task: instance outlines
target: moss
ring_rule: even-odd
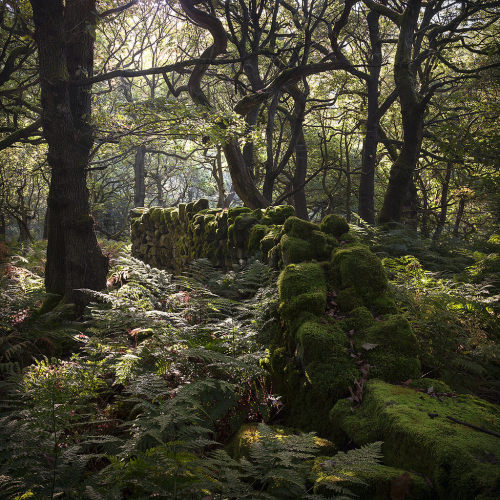
[[[402,354],[408,356],[418,356],[418,343],[416,338],[412,331],[410,324],[402,315],[392,315],[387,317],[384,321],[377,322],[374,326],[370,327],[362,337],[360,341],[382,345],[385,349],[395,353]]]
[[[379,378],[391,383],[398,383],[405,382],[406,380],[420,377],[421,371],[420,361],[415,357],[407,356],[389,352],[385,352],[381,349],[376,348],[365,355],[371,367],[369,376],[372,378]]]
[[[419,475],[397,468],[380,465],[374,465],[361,470],[349,471],[346,475],[352,476],[354,480],[350,481],[343,477],[333,475],[329,475],[321,472],[321,463],[326,459],[322,458],[318,458],[315,462],[314,470],[319,471],[314,487],[314,493],[318,494],[322,494],[327,496],[333,487],[337,487],[345,488],[352,492],[360,498],[366,500],[386,500],[390,498],[399,498],[391,495],[391,488],[394,482],[406,473],[410,479],[408,491],[404,495],[404,500],[429,500],[432,496],[432,491],[430,485]]]
[[[250,213],[252,211],[250,208],[246,207],[235,207],[228,209],[228,220],[233,221],[239,216],[246,213]]]
[[[349,233],[345,233],[340,237],[338,238],[339,244],[340,244],[344,247],[353,245],[360,244],[360,239],[351,232],[347,232]]]
[[[290,264],[282,271],[278,280],[278,287],[280,302],[280,312],[283,318],[288,320],[292,319],[304,311],[319,315],[324,313],[326,306],[326,284],[324,274],[320,265],[316,263],[304,263],[300,264]]]
[[[43,300],[42,304],[38,310],[36,314],[42,315],[47,313],[51,311],[57,307],[60,303],[62,299],[62,296],[58,294],[46,293]]]
[[[209,207],[209,201],[206,199],[200,199],[193,203],[192,207],[192,211],[193,213],[197,213],[203,210],[207,210]]]
[[[301,219],[297,217],[293,216],[286,219],[284,225],[284,229],[285,233],[292,237],[299,238],[306,240],[310,239],[312,235],[313,231],[318,231],[319,229],[318,225]]]
[[[327,363],[319,361],[314,361],[306,366],[305,371],[306,378],[309,383],[314,394],[319,398],[326,398],[336,400],[347,395],[349,386],[353,386],[354,380],[359,378],[359,372],[352,361],[345,353],[345,357],[340,357],[334,362]],[[322,415],[326,416],[327,412]]]
[[[349,231],[349,226],[345,219],[342,217],[334,214],[330,214],[323,218],[320,225],[321,231],[329,234],[335,237],[338,237]]]
[[[452,392],[450,387],[443,381],[429,378],[420,378],[412,381],[409,385],[409,387],[422,389],[427,392],[427,391],[431,392],[440,393],[448,393]]]
[[[367,329],[364,334],[355,336],[356,349],[361,350],[364,343],[374,344],[378,346],[366,352],[364,356],[371,365],[370,376],[380,378],[386,381],[399,383],[409,379],[419,378],[420,374],[420,363],[418,359],[418,343],[409,323],[406,319],[399,315],[393,315]]]
[[[281,252],[284,265],[312,260],[314,253],[313,248],[310,243],[302,239],[290,236],[286,234],[282,236],[280,243]]]
[[[186,211],[186,204],[184,203],[180,203],[178,206],[178,210],[179,218],[181,221],[185,221]]]
[[[266,209],[263,215],[262,222],[268,225],[282,225],[288,217],[294,216],[295,212],[294,207],[287,205],[282,205],[274,207],[270,207]]]
[[[384,295],[376,296],[370,299],[370,303],[371,307],[379,314],[394,314],[398,312],[396,304],[393,298],[386,294]]]
[[[135,207],[130,210],[129,215],[130,220],[132,221],[135,219],[141,218],[144,213],[147,212],[148,209],[143,207]]]
[[[151,221],[155,224],[159,224],[163,219],[163,209],[159,207],[152,207],[147,213],[150,220]]]
[[[347,356],[347,337],[343,331],[336,325],[330,325],[316,320],[314,321],[306,321],[299,327],[296,334],[297,346],[297,357],[303,366],[314,361],[331,361],[337,357]]]
[[[280,229],[276,227],[272,227],[274,228],[269,228],[269,231],[261,238],[260,245],[260,250],[262,255],[264,259],[267,259],[268,253],[273,247],[279,243],[280,235]]]
[[[381,262],[368,248],[362,245],[356,245],[349,247],[340,249],[333,253],[332,264],[333,278],[337,287],[343,289],[353,287],[357,295],[365,301],[366,306],[376,297],[384,294],[387,288],[387,278]]]
[[[303,310],[298,314],[291,319],[288,323],[287,333],[289,333],[295,342],[297,332],[301,325],[306,322],[313,322],[318,319],[318,315],[314,314],[307,310]]]
[[[342,312],[348,312],[356,308],[363,306],[363,302],[361,298],[359,298],[354,287],[350,287],[339,291],[337,295],[336,301],[339,307]]]
[[[357,333],[373,325],[375,321],[373,314],[364,306],[360,306],[353,309],[349,312],[349,317],[342,321],[342,325],[346,331],[355,330]]]
[[[371,380],[365,387],[363,402],[359,410],[353,413],[347,400],[340,400],[330,412],[331,422],[345,433],[358,446],[376,440],[383,440],[384,463],[416,471],[432,479],[438,498],[462,500],[477,498],[497,498],[500,494],[500,474],[498,438],[451,421],[446,417],[452,417],[471,424],[498,432],[500,428],[500,413],[498,407],[469,395],[440,399],[404,387],[391,385],[378,380]]]
[[[309,239],[310,244],[312,248],[313,254],[315,259],[320,260],[327,259],[331,251],[328,247],[327,235],[320,231],[314,230]]]
[[[270,230],[270,228],[264,225],[259,224],[255,224],[250,230],[248,242],[248,251],[252,254],[254,254],[260,250],[260,245],[261,241]]]

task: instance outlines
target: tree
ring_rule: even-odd
[[[43,132],[48,145],[47,159],[51,170],[51,177],[48,200],[48,241],[45,280],[47,292],[59,294],[68,302],[83,303],[79,289],[86,288],[97,290],[105,288],[108,260],[100,250],[94,230],[94,222],[89,213],[88,191],[86,181],[89,154],[93,141],[93,131],[90,123],[91,111],[90,85],[75,85],[74,81],[86,77],[91,77],[93,72],[94,29],[96,22],[95,0],[29,0],[32,6],[39,63]]]

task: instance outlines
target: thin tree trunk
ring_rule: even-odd
[[[71,86],[71,79],[80,79],[82,75],[93,76],[93,43],[92,27],[96,25],[95,0],[31,0],[39,62],[43,131],[48,144],[48,162],[51,169],[51,177],[48,201],[48,241],[45,279],[47,292],[63,295],[66,301],[82,305],[87,301],[77,289],[88,288],[96,290],[105,288],[108,261],[99,248],[94,229],[94,222],[89,213],[89,194],[86,183],[89,154],[93,141],[92,129],[90,123],[91,99],[89,86]]]
[[[295,146],[295,154],[296,158],[295,171],[293,181],[293,190],[295,191],[293,197],[296,215],[300,218],[305,220],[309,220],[305,191],[304,186],[306,178],[308,158],[307,146],[304,135],[302,124],[300,124],[300,128]]]
[[[6,240],[6,219],[4,214],[2,213],[0,213],[0,242],[5,242]]]
[[[427,190],[421,177],[422,176],[418,176],[418,181],[420,186],[420,190],[422,194],[422,209],[421,214],[422,212],[421,225],[421,233],[424,238],[429,238],[429,229],[428,225],[429,221],[429,206]]]
[[[218,198],[217,207],[224,208],[226,197],[225,190],[223,173],[222,164],[222,159],[221,148],[219,145],[217,148],[217,152],[214,165],[214,177],[216,181],[218,193]]]
[[[442,232],[446,221],[448,205],[448,196],[449,184],[451,179],[452,169],[452,163],[448,162],[447,164],[445,176],[442,187],[441,197],[440,204],[440,212],[439,217],[437,223],[436,229],[433,235],[433,240],[436,241],[440,238]]]
[[[134,207],[145,207],[145,157],[146,149],[145,145],[141,145],[136,152],[134,164]]]
[[[359,214],[361,218],[370,224],[375,224],[374,193],[374,186],[376,163],[376,154],[379,140],[378,133],[380,117],[379,112],[378,93],[380,72],[382,61],[382,44],[380,40],[379,25],[379,20],[380,14],[371,10],[367,16],[371,44],[370,77],[367,81],[367,90],[368,110],[366,124],[366,133],[364,138],[362,160],[360,184],[358,193],[359,207]]]
[[[349,222],[351,221],[351,206],[350,201],[352,188],[352,184],[350,162],[350,154],[348,141],[347,137],[347,133],[345,133],[344,136],[345,151],[346,167],[346,182],[345,203],[346,221]]]
[[[222,145],[222,149],[225,156],[234,189],[245,205],[253,209],[258,208],[263,208],[269,205],[269,202],[259,191],[254,181],[253,176],[236,139],[227,138]],[[181,0],[180,4],[187,15],[194,23],[210,32],[215,42],[202,53],[201,59],[212,59],[225,52],[227,48],[227,35],[223,26],[219,19],[212,15],[197,8],[195,0]],[[212,111],[211,104],[201,88],[201,82],[208,68],[208,64],[199,64],[194,67],[188,82],[188,91],[194,103]],[[221,124],[221,128],[225,127]]]
[[[33,241],[33,238],[30,232],[28,224],[28,216],[27,218],[24,214],[17,218],[17,220],[19,231],[19,242],[22,243]]]
[[[460,199],[458,208],[455,220],[454,228],[452,233],[454,237],[458,237],[459,235],[459,228],[464,214],[465,204],[465,199],[464,197],[460,198]]]

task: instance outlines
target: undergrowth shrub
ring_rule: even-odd
[[[383,262],[395,291],[399,306],[405,311],[420,344],[420,355],[423,372],[432,378],[441,378],[456,390],[475,393],[494,401],[498,401],[500,394],[500,386],[497,379],[500,374],[500,350],[498,346],[499,318],[495,306],[499,297],[491,294],[488,286],[461,282],[424,269],[416,257],[407,255],[399,258],[385,258]]]

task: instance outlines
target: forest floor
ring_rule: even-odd
[[[203,260],[195,261],[181,277],[150,267],[130,256],[126,244],[103,242],[112,264],[106,292],[87,292],[92,300],[83,317],[75,319],[71,305],[60,305],[47,312],[39,308],[50,301],[43,288],[44,242],[22,247],[2,247],[0,302],[0,399],[0,497],[8,499],[41,498],[299,498],[351,498],[362,490],[363,481],[381,460],[380,442],[358,449],[337,449],[333,443],[309,433],[282,427],[282,416],[287,413],[266,374],[266,325],[276,320],[277,296],[275,271],[256,260],[240,271],[221,272]],[[404,232],[380,233],[358,230],[359,235],[383,260],[397,305],[410,322],[419,342],[423,375],[444,380],[456,393],[470,393],[498,404],[500,392],[498,279],[495,240],[485,245],[481,253],[457,245],[437,248]]]

